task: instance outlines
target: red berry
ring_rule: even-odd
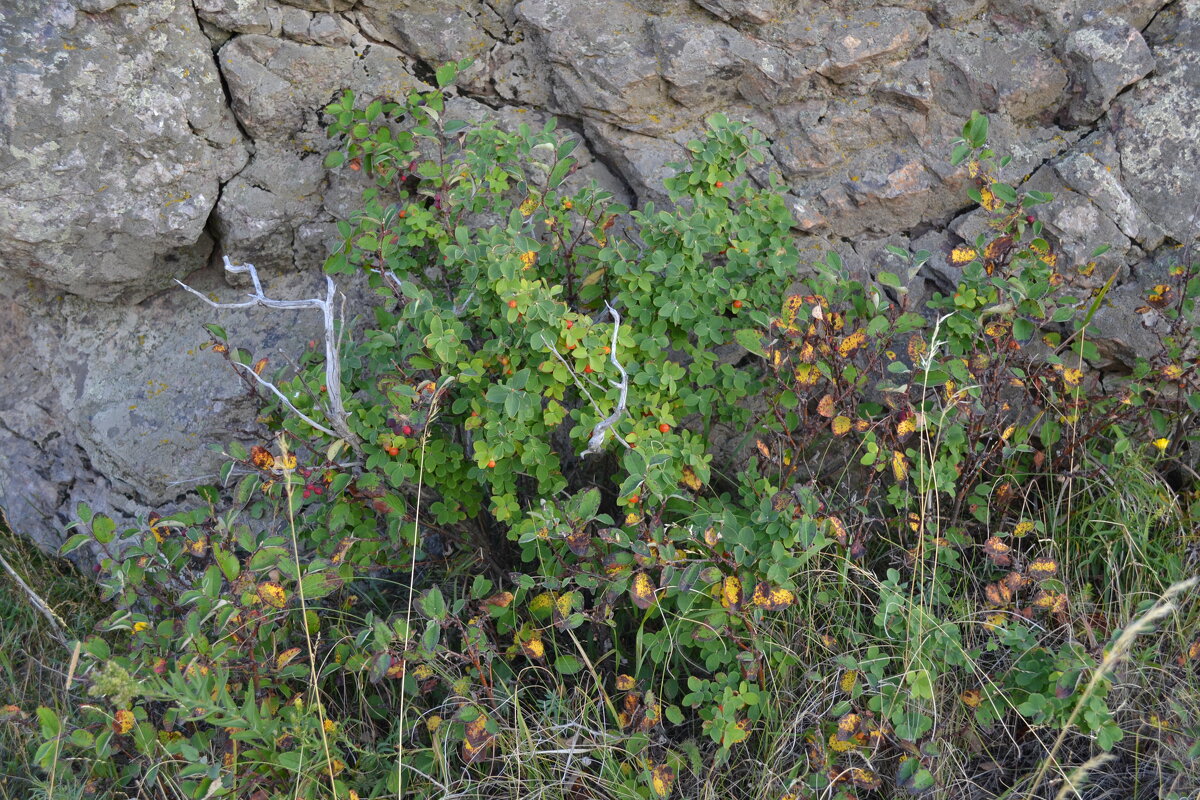
[[[1032,215],[1027,215],[1026,218],[1026,222],[1031,224],[1035,221],[1035,217]]]
[[[472,410],[470,414],[471,417],[478,417],[479,413],[476,411]]]
[[[309,498],[311,494],[311,492],[309,489],[305,489],[302,494],[305,499]]]
[[[640,501],[640,495],[634,494],[629,499],[629,503],[632,505],[637,505]]]
[[[585,374],[590,374],[594,372],[593,368],[589,365],[586,365],[584,369]]]
[[[406,217],[406,210],[401,209],[398,213],[398,217],[402,218]]]
[[[743,302],[740,300],[734,300],[732,304],[733,308],[738,309],[739,309],[743,306]]]
[[[397,456],[399,453],[399,448],[394,446],[387,448],[387,451],[390,456]]]
[[[406,436],[411,435],[413,431],[412,427],[408,425],[403,425],[400,431]]]
[[[487,464],[488,469],[489,468],[493,468],[497,465],[496,464],[495,460],[489,460]]]
[[[516,300],[511,300],[509,301],[508,302],[508,307],[513,309],[517,308],[518,304]]]
[[[668,423],[663,423],[659,425],[659,431],[664,434],[670,432],[671,427]]]
[[[565,326],[568,330],[572,328],[574,323],[573,320],[566,320],[565,322]]]
[[[313,490],[314,493],[319,496],[323,494],[323,487],[319,486],[316,486]]]
[[[714,184],[717,188],[721,188],[724,186],[724,182],[720,181],[718,181]]]

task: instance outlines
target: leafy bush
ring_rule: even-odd
[[[440,796],[465,774],[492,793],[521,795],[540,768],[560,789],[622,797],[668,796],[758,746],[778,760],[759,792],[849,798],[857,791],[949,789],[962,765],[1014,739],[997,731],[1045,727],[1062,735],[1082,734],[1107,752],[1134,726],[1113,705],[1119,663],[1135,648],[1120,631],[1184,572],[1164,547],[1137,550],[1163,558],[1119,619],[1100,601],[1111,566],[1079,557],[1075,536],[1097,536],[1098,500],[1082,518],[1072,505],[1075,488],[1118,468],[1160,491],[1151,471],[1188,445],[1173,423],[1200,410],[1195,312],[1200,280],[1184,266],[1147,301],[1170,322],[1171,334],[1118,394],[1103,394],[1084,366],[1095,353],[1087,328],[1113,280],[1091,297],[1078,296],[1032,209],[1052,198],[1001,184],[984,117],[973,115],[953,153],[977,181],[971,195],[993,218],[989,234],[939,255],[900,251],[873,276],[850,275],[834,252],[803,277],[778,184],[761,189],[746,171],[762,160],[763,136],[718,114],[666,184],[672,207],[629,211],[600,189],[575,182],[574,139],[522,125],[514,133],[448,119],[446,97],[458,67],[438,70],[438,89],[360,106],[349,92],[328,107],[331,134],[342,142],[326,163],[373,177],[362,212],[338,226],[345,245],[326,262],[329,275],[364,276],[380,300],[339,333],[340,386],[315,348],[265,402],[273,444],[228,448],[229,501],[206,489],[202,506],[118,535],[111,521],[86,509],[66,551],[92,542],[103,550],[103,587],[118,609],[83,649],[90,698],[67,720],[43,708],[40,763],[60,776],[132,793],[172,784],[187,798],[253,792],[262,797]],[[963,267],[956,291],[913,308],[906,288],[931,257]],[[1191,652],[1175,650],[1168,683],[1182,696]],[[1197,509],[1174,508],[1145,537],[1180,528]],[[215,327],[213,347],[238,365],[253,361]],[[1181,703],[1171,724],[1195,740],[1195,708]],[[1177,647],[1196,631],[1179,617]],[[1180,738],[1160,750],[1186,760]]]

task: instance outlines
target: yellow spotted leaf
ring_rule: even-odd
[[[301,648],[297,647],[292,647],[281,652],[276,659],[275,666],[277,670],[281,670],[297,657],[301,653]]]
[[[281,585],[275,582],[266,581],[259,584],[257,588],[257,593],[260,599],[268,605],[278,609],[284,608],[287,604],[288,599],[285,591]]]
[[[826,521],[832,535],[836,542],[843,546],[848,546],[849,542],[849,534],[846,524],[838,517],[829,517]]]
[[[804,387],[810,387],[815,385],[818,381],[820,377],[820,371],[815,365],[809,364],[802,364],[797,366],[794,373],[795,379],[798,385]]]
[[[726,608],[735,611],[739,610],[742,602],[742,583],[737,577],[729,576],[724,579],[721,589],[721,605]]]
[[[950,263],[959,266],[965,265],[978,258],[979,253],[975,248],[965,245],[960,245],[952,250],[949,257]]]
[[[834,418],[831,423],[832,432],[837,436],[843,436],[851,430],[852,425],[850,419],[842,414]]]
[[[859,674],[857,670],[846,670],[839,681],[839,687],[841,691],[847,694],[851,694],[858,685],[858,678]]]
[[[765,582],[759,582],[756,586],[751,602],[755,605],[769,611],[777,611],[790,606],[794,603],[795,597],[791,591],[783,588],[772,588]]]
[[[909,468],[908,462],[906,457],[901,451],[894,451],[892,459],[892,468],[895,479],[898,483],[902,483],[907,479]]]
[[[685,487],[693,491],[699,491],[703,485],[693,470],[690,466],[684,466],[682,472],[682,476],[681,481]]]
[[[665,798],[669,796],[672,792],[675,779],[675,772],[667,764],[654,764],[651,770],[651,784],[654,792],[658,797]]]
[[[825,394],[818,403],[817,411],[822,417],[830,418],[836,415],[835,401],[831,394]]]
[[[638,571],[633,577],[630,589],[630,595],[633,602],[638,608],[645,610],[654,605],[656,597],[654,584],[645,572]]]
[[[619,691],[629,691],[633,689],[636,683],[635,679],[633,676],[626,674],[618,674],[616,677],[616,686]]]
[[[1042,559],[1036,559],[1029,563],[1025,571],[1029,577],[1038,580],[1050,577],[1056,574],[1058,569],[1057,563],[1053,560],[1044,558]]]
[[[981,702],[981,692],[976,689],[969,689],[964,691],[960,695],[960,699],[962,703],[970,708],[977,708]]]

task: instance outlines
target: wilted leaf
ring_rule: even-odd
[[[794,594],[789,590],[782,588],[770,588],[766,582],[759,582],[756,586],[752,600],[753,604],[769,611],[777,611],[792,605],[795,599]]]
[[[857,788],[869,790],[879,789],[882,783],[878,776],[873,772],[865,769],[854,767],[849,770],[849,779]]]
[[[666,764],[654,764],[651,770],[651,781],[653,790],[658,797],[665,798],[671,794],[676,775],[674,771]]]
[[[682,476],[681,481],[685,487],[693,491],[699,491],[702,487],[702,483],[696,475],[693,469],[689,466],[684,466],[682,472]]]
[[[487,725],[489,718],[485,715],[481,714],[465,725],[463,747],[463,759],[465,763],[471,764],[487,757],[495,736],[487,731]]]
[[[984,544],[983,549],[985,554],[998,566],[1009,566],[1012,561],[1010,553],[1012,548],[1001,540],[999,537],[991,536]]]
[[[580,526],[571,530],[567,535],[566,540],[568,547],[574,555],[582,557],[586,555],[590,548],[590,535],[588,534],[586,526]]]
[[[908,462],[906,456],[898,450],[893,452],[892,463],[893,472],[895,479],[898,483],[902,483],[907,479],[909,468]]]
[[[819,400],[817,408],[817,413],[826,418],[832,418],[836,413],[835,401],[831,394],[826,394]]]
[[[1053,559],[1036,559],[1027,566],[1025,572],[1032,579],[1039,580],[1050,577],[1056,574],[1058,569],[1057,564]]]
[[[858,678],[859,674],[857,670],[850,669],[845,671],[839,681],[839,687],[841,691],[847,694],[851,694],[858,684]]]
[[[833,537],[837,543],[843,546],[848,546],[849,542],[849,532],[844,522],[838,517],[829,517],[826,521]]]
[[[645,610],[654,605],[656,600],[654,584],[646,573],[639,571],[634,575],[630,589],[630,595],[633,602],[638,608]]]
[[[636,680],[633,676],[626,674],[618,674],[616,677],[616,686],[619,691],[629,691],[633,689],[636,684]]]
[[[278,609],[284,608],[287,604],[288,599],[285,591],[281,585],[275,582],[268,581],[259,584],[257,588],[257,593],[260,599],[266,604]]]
[[[976,689],[969,689],[964,691],[960,695],[960,699],[963,704],[970,708],[977,708],[981,702],[981,692]]]
[[[507,608],[514,600],[514,596],[512,592],[505,591],[493,595],[482,602],[484,606],[503,608]]]
[[[740,609],[742,600],[742,583],[737,577],[731,576],[727,576],[724,580],[721,587],[721,602],[722,606],[735,612]]]
[[[296,647],[292,647],[281,652],[276,659],[275,666],[276,670],[281,670],[286,666],[300,654],[302,648]]]
[[[851,428],[851,420],[847,417],[843,415],[839,415],[832,420],[831,424],[832,432],[837,436],[842,436],[849,432]]]

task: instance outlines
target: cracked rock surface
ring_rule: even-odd
[[[770,138],[770,168],[783,176],[804,253],[837,247],[852,267],[868,271],[884,266],[884,244],[945,249],[983,229],[980,214],[964,209],[962,172],[948,165],[949,143],[973,108],[991,114],[994,150],[1014,156],[1004,178],[1055,194],[1054,203],[1038,211],[1069,269],[1102,243],[1113,245],[1080,288],[1118,272],[1110,303],[1097,313],[1103,369],[1122,369],[1153,344],[1153,322],[1132,312],[1177,248],[1197,238],[1200,205],[1200,0],[496,0],[8,0],[0,5],[0,439],[0,501],[15,526],[49,547],[58,543],[78,501],[127,519],[177,503],[195,483],[210,480],[218,461],[202,447],[248,433],[254,422],[252,402],[218,357],[200,351],[206,321],[224,324],[237,344],[286,365],[317,329],[304,315],[216,312],[173,287],[177,277],[229,300],[235,296],[215,267],[222,256],[259,265],[273,296],[306,296],[318,282],[335,222],[354,208],[360,187],[353,176],[325,172],[321,108],[345,87],[363,96],[398,96],[425,83],[444,60],[474,58],[453,107],[459,116],[539,123],[552,114],[584,141],[582,177],[593,177],[634,204],[664,200],[660,181],[711,112],[751,121]],[[917,280],[952,286],[953,269],[940,265]]]

